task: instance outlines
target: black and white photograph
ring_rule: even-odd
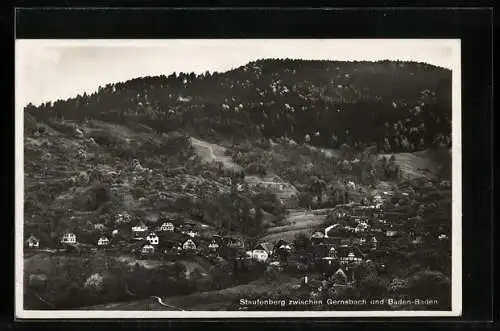
[[[125,40],[19,39],[15,41],[16,165],[16,315],[21,318],[128,318],[460,316],[462,307],[460,39],[189,39]]]

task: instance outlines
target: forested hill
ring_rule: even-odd
[[[409,152],[439,146],[450,147],[451,140],[451,71],[446,69],[422,63],[389,61],[373,62],[350,62],[265,59],[253,62],[224,73],[174,73],[168,76],[147,77],[134,79],[123,83],[109,84],[90,95],[77,96],[71,99],[45,103],[37,107],[30,104],[24,109],[38,121],[98,119],[118,123],[143,123],[160,132],[167,132],[180,129],[208,140],[241,139],[263,137],[288,137],[300,143],[305,141],[318,146],[337,148],[344,143],[351,145],[377,145],[379,151],[390,152]]]

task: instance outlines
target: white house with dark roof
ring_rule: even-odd
[[[214,251],[218,250],[220,246],[219,245],[217,242],[213,241],[209,244],[208,248],[213,251]]]
[[[132,232],[137,234],[138,233],[142,233],[147,231],[148,230],[148,226],[146,226],[144,222],[141,222],[131,228]]]
[[[175,229],[175,227],[173,223],[169,222],[165,222],[161,225],[160,230],[160,231],[169,232],[173,232]]]
[[[342,285],[347,284],[348,279],[347,275],[343,269],[341,268],[339,268],[334,274],[335,280],[336,282],[341,284]]]
[[[141,254],[146,255],[152,254],[156,251],[155,250],[154,246],[147,244],[143,246],[141,250]]]
[[[62,236],[61,241],[62,244],[75,244],[77,243],[77,239],[75,234],[70,232],[66,233]]]
[[[272,243],[264,242],[262,243],[260,243],[255,246],[254,251],[262,251],[266,252],[269,256],[273,254],[274,245]]]
[[[364,257],[360,250],[356,247],[352,247],[347,245],[342,245],[338,247],[337,248],[336,253],[341,263],[345,264],[356,263],[354,264],[360,263],[363,261]]]
[[[448,240],[448,236],[445,234],[440,234],[438,237],[439,240]]]
[[[39,248],[39,240],[35,236],[31,235],[25,242],[28,247],[31,248]]]
[[[106,246],[108,246],[110,242],[108,238],[104,236],[103,236],[99,238],[98,241],[97,245],[101,247]]]
[[[197,247],[193,240],[189,239],[187,241],[186,240],[182,246],[182,249],[185,250],[196,250]]]
[[[252,259],[257,260],[255,261],[263,262],[267,261],[269,257],[273,254],[273,250],[274,246],[270,243],[264,242],[265,243],[260,243],[254,247],[254,248],[251,252]]]
[[[153,232],[150,232],[146,238],[150,245],[158,245],[159,243],[159,237]]]
[[[252,259],[259,262],[265,262],[269,258],[269,254],[264,250],[253,250],[251,253]]]

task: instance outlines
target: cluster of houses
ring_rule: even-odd
[[[187,222],[177,227],[171,222],[165,221],[158,227],[151,229],[143,222],[140,222],[130,227],[131,239],[134,241],[144,241],[145,243],[143,250],[145,252],[151,252],[155,246],[159,245],[160,241],[159,233],[172,233],[177,232],[189,238],[182,244],[182,248],[197,248],[192,239],[200,235],[197,231],[193,230],[195,224]],[[59,241],[60,245],[75,245],[79,243],[78,238],[76,233],[69,231],[62,234]],[[25,247],[33,249],[40,248],[40,240],[33,235],[30,235],[25,241]],[[96,238],[95,244],[99,247],[108,247],[112,242],[108,236],[104,235],[101,235]],[[127,214],[117,214],[115,222],[117,225],[131,222],[131,217]],[[115,228],[111,233],[111,237],[118,235],[121,230]],[[94,224],[94,230],[102,230],[103,224]]]

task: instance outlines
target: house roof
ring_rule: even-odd
[[[341,245],[336,248],[337,256],[342,257],[347,257],[349,253],[353,253],[355,257],[363,258],[365,256],[364,255],[360,250],[359,248],[355,246]]]
[[[31,235],[24,241],[31,241],[35,240],[38,241],[40,240],[33,235]]]
[[[339,276],[344,278],[347,279],[347,276],[344,270],[340,268],[335,272],[336,277],[337,276]]]
[[[256,245],[255,249],[259,249],[259,247],[264,250],[269,252],[273,250],[274,246],[273,244],[266,242],[262,243],[258,243],[260,244]]]
[[[323,238],[324,236],[325,235],[321,232],[316,232],[312,234],[311,238]]]
[[[275,245],[277,247],[281,247],[283,245],[288,245],[288,242],[282,239],[281,239],[277,241]]]

